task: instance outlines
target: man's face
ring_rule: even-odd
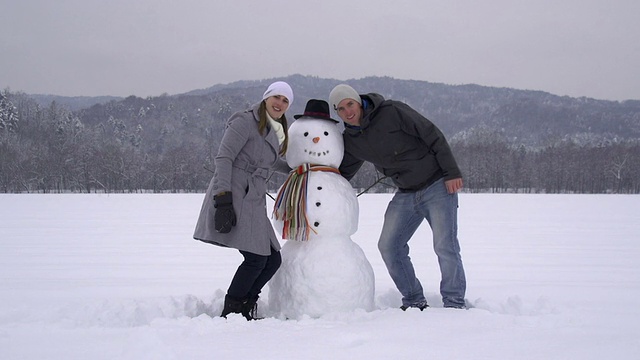
[[[362,107],[357,101],[353,99],[348,98],[342,100],[337,106],[337,113],[340,118],[347,124],[355,126],[359,126],[362,116]]]

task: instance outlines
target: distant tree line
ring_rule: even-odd
[[[168,96],[147,100],[133,97],[80,111],[71,111],[55,102],[43,107],[25,94],[4,90],[0,95],[0,193],[56,193],[67,192],[90,193],[96,192],[117,193],[154,192],[202,192],[206,190],[214,166],[213,160],[219,144],[225,120],[237,109],[245,108],[248,104],[245,97],[237,95],[193,95],[205,97],[192,104]],[[640,144],[636,141],[604,141],[595,145],[581,145],[569,140],[561,140],[543,147],[515,146],[497,132],[476,130],[450,142],[465,178],[465,190],[471,192],[582,193],[640,193]],[[381,176],[368,163],[351,182],[354,187],[362,189],[369,187]],[[370,192],[388,192],[394,190],[389,181],[384,180],[371,187]],[[270,190],[275,191],[284,180],[284,175],[276,174],[269,181]]]
[[[631,193],[635,194],[640,193],[640,144],[636,141],[614,142],[604,142],[593,146],[579,145],[572,141],[562,141],[537,149],[509,145],[502,139],[494,135],[478,136],[474,141],[453,143],[452,147],[465,177],[465,188],[471,192],[484,192],[499,193],[512,192],[535,193]]]

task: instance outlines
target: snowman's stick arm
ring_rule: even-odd
[[[357,193],[357,197],[365,193],[377,184],[381,182],[383,180],[387,178],[387,176],[383,176],[383,177],[378,178],[375,182],[358,194]]]
[[[273,171],[266,180],[267,185],[268,184],[271,178],[275,173],[275,171]],[[267,192],[266,191],[266,195],[274,201],[276,201],[276,200],[272,195]]]

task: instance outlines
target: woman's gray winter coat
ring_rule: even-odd
[[[258,131],[259,118],[258,111],[260,103],[250,109],[236,113],[228,120],[218,153],[215,159],[215,171],[205,196],[194,234],[195,239],[221,246],[228,247],[269,257],[272,246],[277,251],[281,248],[268,216],[266,206],[266,180],[269,175],[269,169],[276,167],[278,171],[284,172],[288,170],[286,163],[278,157],[279,145],[275,131],[268,125],[261,135]],[[237,217],[237,223],[228,234],[216,232],[214,224],[214,196],[219,193],[232,191],[234,211]]]

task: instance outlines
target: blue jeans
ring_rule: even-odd
[[[408,242],[424,219],[430,224],[433,234],[434,249],[437,256],[441,273],[440,293],[445,307],[463,307],[465,303],[466,280],[460,252],[460,247],[457,236],[457,219],[458,197],[457,193],[449,194],[444,184],[444,180],[440,179],[428,187],[415,192],[397,192],[386,209],[382,232],[378,244],[379,250],[391,277],[403,297],[402,302],[404,306],[415,305],[426,301],[421,284],[415,274],[414,268],[409,255],[409,247]]]

